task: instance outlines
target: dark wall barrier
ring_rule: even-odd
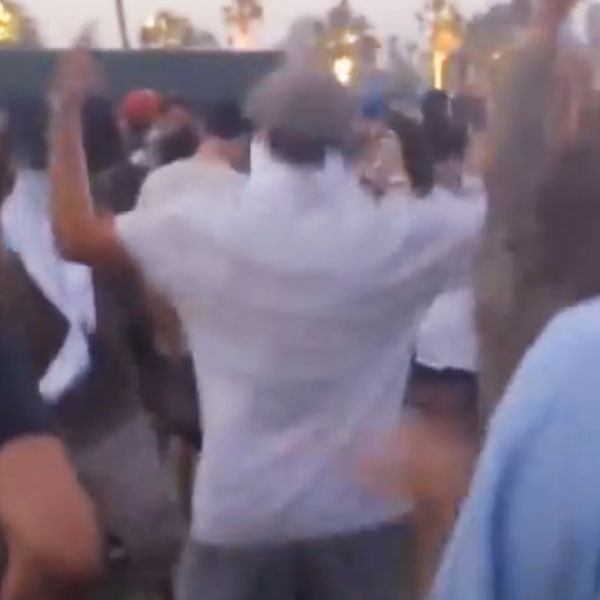
[[[196,104],[207,104],[226,99],[242,101],[255,82],[278,65],[282,54],[275,52],[251,52],[237,53],[225,51],[98,51],[96,55],[106,70],[108,93],[115,99],[122,97],[125,92],[135,88],[153,88],[165,94],[176,94],[186,98]],[[48,86],[58,53],[54,51],[16,50],[0,50],[0,100],[11,97],[43,94]]]

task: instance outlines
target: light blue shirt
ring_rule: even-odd
[[[548,327],[524,359],[495,415],[470,493],[447,551],[432,596],[433,600],[589,600],[599,598],[600,564],[600,300],[593,300],[564,311]]]

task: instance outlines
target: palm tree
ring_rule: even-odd
[[[115,0],[115,6],[118,22],[122,45],[124,49],[129,49],[130,45],[127,24],[126,13],[125,9],[124,0]]]
[[[523,17],[527,4],[520,0],[507,4],[494,4],[484,13],[477,15],[470,20],[466,26],[463,53],[471,65],[483,73],[488,72],[498,56],[518,38],[526,21]]]
[[[260,0],[231,0],[231,3],[223,7],[223,18],[225,23],[232,31],[230,38],[232,45],[239,47],[248,47],[250,35],[253,25],[258,22],[262,21],[264,14],[264,9]]]
[[[325,63],[330,66],[340,59],[349,59],[358,66],[358,70],[374,68],[377,58],[377,53],[381,46],[373,32],[372,25],[365,16],[354,12],[348,0],[341,0],[341,2],[329,11],[318,29],[319,38],[317,43]]]
[[[38,48],[43,45],[36,22],[20,4],[12,0],[0,0],[0,46],[13,46],[34,48]]]
[[[170,11],[163,10],[151,16],[141,28],[139,36],[140,44],[146,48],[185,48],[208,49],[218,47],[218,43],[214,35],[209,31],[196,28],[192,22],[186,17]]]

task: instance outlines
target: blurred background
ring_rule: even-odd
[[[146,55],[107,55],[109,76],[114,81],[115,95],[134,86],[149,86],[165,92],[201,94],[199,87],[189,91],[189,70],[200,61],[191,61],[182,70],[181,82],[147,74],[159,72],[155,63],[167,60],[156,53],[183,51],[203,52],[205,57],[200,75],[210,77],[210,69],[220,69],[224,61],[232,65],[236,74],[230,88],[215,93],[222,96],[241,95],[256,77],[285,57],[291,60],[317,62],[333,70],[343,83],[365,90],[409,99],[433,84],[454,91],[458,88],[485,88],[503,49],[521,33],[531,11],[531,0],[514,0],[496,3],[483,0],[412,0],[401,2],[382,0],[306,0],[300,3],[277,0],[224,0],[220,2],[199,2],[188,0],[92,0],[74,5],[68,0],[1,0],[0,5],[0,48],[7,49],[45,50],[69,46],[76,42],[101,50],[146,50]],[[26,53],[16,59],[13,51],[10,61],[3,62],[4,91],[14,85],[13,78],[45,84],[49,54]],[[565,36],[574,43],[590,41],[596,47],[600,46],[600,3],[582,3]],[[233,52],[247,54],[236,61]],[[262,57],[249,57],[254,53],[263,53]]]

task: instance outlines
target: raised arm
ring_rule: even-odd
[[[66,259],[94,266],[103,265],[116,265],[126,260],[126,254],[117,237],[112,216],[97,216],[94,212],[82,142],[81,109],[87,93],[93,88],[95,79],[94,66],[91,59],[86,53],[79,51],[70,54],[62,61],[53,91],[50,133],[52,194],[51,199],[52,219],[57,243],[61,253]]]
[[[552,0],[540,4],[533,27],[521,45],[508,53],[500,63],[494,87],[491,126],[491,160],[487,180],[490,204],[489,213],[492,222],[497,215],[522,220],[522,212],[527,206],[541,177],[561,128],[553,111],[557,95],[556,85],[557,41],[561,24],[573,4],[574,0]]]
[[[488,197],[487,225],[477,269],[476,285],[477,319],[480,341],[480,364],[479,373],[482,416],[485,421],[502,394],[510,377],[525,352],[560,305],[557,294],[548,294],[546,276],[539,264],[540,252],[536,205],[539,190],[558,147],[577,125],[573,118],[578,112],[578,93],[582,91],[580,63],[569,61],[569,67],[558,77],[566,55],[558,50],[559,28],[576,0],[545,0],[539,4],[534,27],[522,45],[508,56],[499,73],[492,113],[490,167],[486,178]]]

